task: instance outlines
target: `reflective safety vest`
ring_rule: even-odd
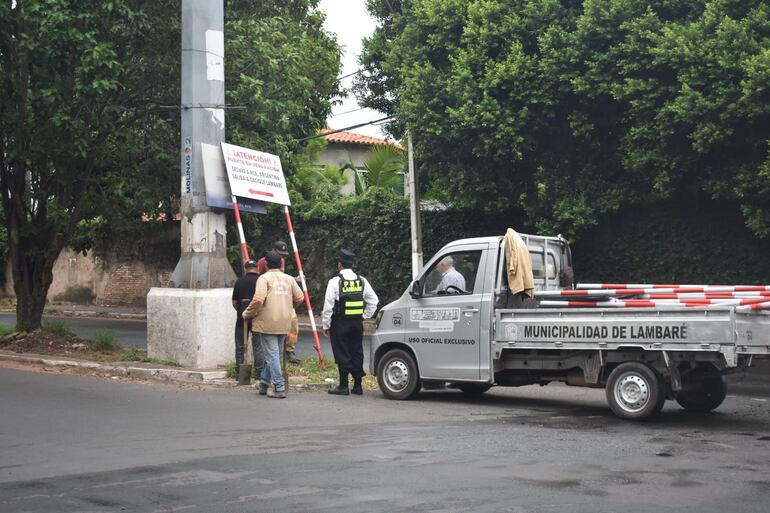
[[[364,302],[363,298],[364,282],[362,278],[358,276],[351,280],[345,279],[341,273],[339,275],[339,299],[337,303],[337,315],[344,318],[355,319],[362,319],[364,311]]]

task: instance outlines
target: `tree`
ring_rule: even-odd
[[[0,79],[5,94],[0,99],[0,188],[17,301],[17,326],[29,330],[39,327],[55,260],[79,227],[112,230],[135,227],[143,213],[150,217],[169,210],[178,191],[180,2],[146,2],[142,0],[83,1],[61,0],[26,0],[0,5]],[[316,1],[254,2],[228,3],[227,48],[233,58],[226,70],[232,91],[227,100],[240,106],[239,114],[228,119],[228,137],[236,142],[273,142],[270,148],[286,154],[299,147],[296,139],[321,127],[337,89],[335,77],[339,66],[339,49],[321,29],[322,17],[315,9]],[[301,87],[304,96],[293,98]],[[89,241],[78,240],[85,248]]]
[[[770,87],[770,5],[762,1],[703,0],[630,2],[626,0],[591,0],[560,2],[549,0],[402,0],[370,0],[368,6],[381,25],[365,43],[362,63],[367,71],[356,84],[364,104],[398,116],[402,124],[389,127],[398,135],[403,128],[411,129],[423,183],[449,192],[455,203],[494,209],[510,203],[523,206],[540,229],[575,234],[597,222],[601,215],[628,205],[651,203],[668,198],[686,199],[702,195],[739,201],[748,224],[759,236],[770,233],[770,191],[766,183],[770,166]]]
[[[59,253],[68,243],[80,221],[91,215],[98,192],[123,166],[123,158],[133,154],[131,143],[144,126],[151,125],[153,112],[146,99],[154,96],[163,80],[147,80],[147,71],[158,51],[168,50],[168,30],[160,24],[162,11],[152,7],[140,11],[138,1],[86,2],[28,0],[0,6],[0,21],[4,28],[0,40],[0,73],[4,94],[0,102],[0,186],[17,302],[17,324],[20,329],[39,328],[46,294],[52,280],[52,268]],[[125,170],[128,177],[138,166],[129,165]]]
[[[323,28],[324,15],[316,9],[318,0],[244,0],[226,3],[226,90],[227,104],[235,106],[227,112],[226,128],[228,140],[232,143],[280,155],[285,173],[293,174],[298,166],[305,146],[298,140],[315,134],[324,127],[331,110],[331,100],[341,94],[337,78],[340,67],[340,50],[336,41]]]

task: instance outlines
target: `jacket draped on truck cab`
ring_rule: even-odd
[[[516,231],[509,227],[504,237],[504,251],[509,290],[511,294],[516,294],[522,291],[530,297],[534,296],[534,280],[530,253],[525,243]]]

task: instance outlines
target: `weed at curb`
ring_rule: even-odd
[[[49,320],[44,323],[44,330],[59,336],[63,336],[72,335],[73,331],[68,323],[62,320],[58,320]]]
[[[90,344],[91,349],[95,351],[117,351],[123,349],[118,342],[115,334],[108,331],[101,331],[96,333]]]

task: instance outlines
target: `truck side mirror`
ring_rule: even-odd
[[[413,298],[417,298],[422,296],[421,292],[422,288],[421,284],[419,280],[415,280],[412,284],[412,286],[410,292],[410,296]]]

